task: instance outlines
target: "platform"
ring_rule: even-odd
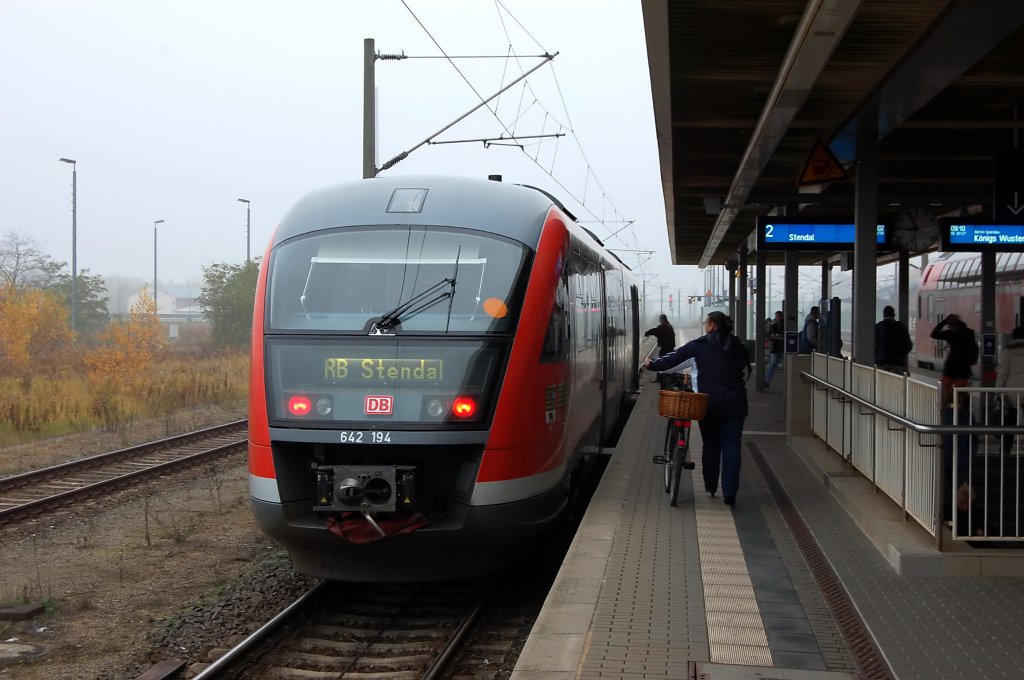
[[[750,415],[745,424],[740,492],[732,508],[705,493],[700,475],[700,437],[696,426],[691,437],[698,469],[684,475],[683,495],[677,508],[670,507],[662,483],[662,468],[650,461],[661,450],[665,424],[657,413],[657,385],[645,381],[635,408],[511,678],[515,680],[559,680],[573,678],[687,678],[695,670],[709,679],[771,677],[798,680],[862,677],[935,678],[1024,678],[1024,657],[1019,651],[1024,634],[1024,550],[977,550],[962,544],[940,554],[924,530],[903,521],[897,508],[814,438],[786,437],[782,388],[756,394],[751,380]]]

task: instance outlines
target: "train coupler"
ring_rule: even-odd
[[[389,465],[328,465],[316,467],[316,499],[313,510],[320,511],[358,512],[368,517],[379,512],[392,512],[400,510],[411,510],[416,508],[416,487],[417,475],[415,466]]]

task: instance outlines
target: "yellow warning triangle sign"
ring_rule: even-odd
[[[822,141],[817,139],[797,182],[797,186],[803,186],[849,180],[849,175],[832,152]]]

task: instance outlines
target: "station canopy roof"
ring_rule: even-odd
[[[753,234],[755,218],[783,205],[791,215],[847,215],[853,219],[858,126],[872,126],[870,112],[877,108],[877,168],[879,221],[890,221],[903,209],[925,206],[937,216],[963,209],[991,211],[994,153],[1024,144],[1017,130],[1024,122],[1024,1],[999,0],[642,0],[670,248],[674,264],[723,264]],[[827,162],[808,163],[819,139],[851,177],[849,181],[799,182],[835,174]],[[822,253],[807,254],[801,262],[819,261]]]

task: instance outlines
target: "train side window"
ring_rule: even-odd
[[[1021,253],[1017,252],[1018,253],[1009,253],[1007,259],[1006,269],[1010,272],[1008,276],[1012,280],[1017,280],[1021,279],[1020,262]]]
[[[927,318],[929,322],[934,322],[935,318],[934,299],[934,295],[928,295],[927,301],[928,307],[928,313]]]
[[[565,360],[568,348],[569,334],[569,316],[566,312],[566,306],[569,298],[567,280],[563,278],[559,282],[551,315],[545,336],[540,359],[542,363],[552,362]]]

